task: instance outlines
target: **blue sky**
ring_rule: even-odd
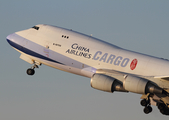
[[[90,79],[61,71],[43,65],[38,69],[36,69],[36,74],[31,77],[26,75],[26,69],[32,66],[19,58],[20,54],[11,47],[6,41],[6,36],[14,32],[26,29],[41,23],[63,27],[75,30],[96,37],[121,47],[135,51],[163,58],[169,59],[169,46],[168,48],[169,40],[169,0],[142,0],[138,1],[132,0],[125,1],[119,0],[68,0],[28,0],[0,0],[0,54],[1,55],[0,70],[0,119],[5,120],[56,120],[104,120],[110,119],[117,120],[125,119],[132,120],[140,120],[144,119],[149,120],[158,120],[160,119],[167,120],[168,117],[161,115],[156,107],[153,107],[153,112],[147,116],[143,112],[143,108],[140,104],[140,99],[141,95],[130,93],[120,93],[116,92],[112,94],[96,90],[90,87]]]

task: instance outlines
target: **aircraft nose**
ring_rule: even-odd
[[[13,43],[14,39],[13,38],[14,34],[15,33],[8,35],[6,38],[7,41],[10,45],[12,41]]]
[[[9,44],[10,44],[12,34],[11,34],[7,36],[6,39]]]
[[[7,41],[10,40],[11,36],[11,34],[7,36],[6,39]]]
[[[22,45],[23,39],[23,38],[15,33],[11,34],[6,37],[7,42],[12,46],[14,47],[18,47],[18,46]]]

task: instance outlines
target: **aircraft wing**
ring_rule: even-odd
[[[99,74],[104,74],[108,76],[112,77],[121,81],[122,82],[124,82],[126,76],[131,74],[127,73],[125,73],[113,70],[103,69],[99,69],[95,72]],[[169,101],[169,97],[163,94],[156,94],[152,97],[148,97],[152,94],[142,94],[141,99],[145,99],[150,98],[150,104],[156,106],[157,104],[155,103],[161,103],[159,102],[164,101],[166,103],[168,103]],[[151,79],[160,79],[169,80],[169,76],[154,76],[156,77],[150,76],[139,76],[139,77]],[[166,89],[167,92],[169,92],[169,89]]]
[[[169,76],[156,76],[153,78],[160,79],[161,79],[169,81]]]
[[[105,69],[97,69],[96,73],[99,74],[103,74],[114,78],[121,81],[122,82],[123,82],[125,77],[127,74],[128,73],[125,73],[113,70]]]
[[[121,81],[122,82],[124,82],[125,77],[128,75],[134,75],[132,74],[123,72],[109,69],[97,69],[96,73],[101,74],[103,74],[114,78]],[[149,78],[153,76],[151,76],[138,76],[136,77]]]
[[[112,77],[124,77],[129,74],[131,73],[126,73],[118,71],[106,69],[97,69],[96,73],[104,74]],[[152,78],[156,79],[160,79],[169,81],[169,75],[164,75],[166,76],[138,76],[143,78],[154,79]]]

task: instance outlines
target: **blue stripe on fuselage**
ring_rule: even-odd
[[[29,55],[39,58],[53,62],[64,65],[64,64],[59,62],[46,57],[37,53],[22,46],[13,42],[8,39],[7,38],[8,43],[15,48]]]

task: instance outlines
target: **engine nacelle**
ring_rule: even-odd
[[[129,76],[126,76],[124,81],[123,84],[124,89],[130,92],[132,92],[140,94],[145,94],[149,93],[158,94],[163,94],[164,92],[164,90],[156,85],[152,82],[148,80],[143,78],[137,77],[131,75],[127,75]]]
[[[120,91],[123,92],[129,92],[127,91],[126,91],[123,87],[122,83],[114,78],[111,77],[103,74],[94,74],[92,78],[91,79],[91,87],[92,87],[96,89],[108,92]]]

